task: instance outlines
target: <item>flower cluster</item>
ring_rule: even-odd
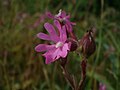
[[[61,67],[63,71],[63,74],[69,83],[71,85],[72,89],[77,90],[83,90],[82,87],[86,77],[86,76],[87,58],[92,55],[95,51],[96,48],[93,36],[93,28],[92,28],[88,31],[85,34],[80,40],[78,40],[73,32],[73,25],[75,25],[75,23],[71,22],[70,19],[70,15],[67,15],[65,11],[60,10],[58,14],[57,15],[53,15],[49,12],[48,12],[44,15],[46,16],[54,21],[54,23],[52,24],[48,23],[48,22],[44,24],[44,28],[47,30],[48,34],[43,33],[41,32],[37,34],[37,37],[41,39],[49,41],[49,44],[40,44],[35,47],[35,50],[38,52],[46,52],[42,55],[46,58],[45,62],[46,64],[50,64],[50,63],[55,61],[61,59],[60,62]],[[74,51],[76,50],[81,54],[83,58],[81,64],[81,79],[78,85],[75,82],[74,76],[69,74],[69,73],[66,69],[67,60],[67,56],[70,51]],[[105,88],[102,85],[100,90],[105,90],[102,88]]]
[[[71,40],[68,39],[70,33],[70,35],[75,35],[73,34],[73,30],[72,26],[76,24],[72,22],[70,22],[70,15],[66,15],[66,12],[61,10],[60,10],[58,14],[57,15],[53,15],[49,12],[47,12],[47,16],[52,19],[53,19],[54,23],[54,25],[53,25],[49,23],[48,22],[44,24],[44,28],[46,29],[49,34],[46,34],[41,32],[37,34],[37,37],[41,39],[50,41],[51,44],[40,44],[35,47],[35,50],[38,52],[46,52],[42,55],[46,58],[45,63],[48,64],[57,60],[61,58],[65,58],[68,54],[69,50],[70,52],[71,46],[72,45],[73,45]]]
[[[70,15],[67,15],[65,11],[60,10],[58,14],[54,15],[49,12],[46,12],[45,16],[46,16],[54,21],[54,24],[52,24],[48,23],[48,22],[44,24],[44,28],[46,29],[49,34],[42,33],[42,32],[37,34],[37,37],[44,40],[50,41],[50,44],[40,44],[35,47],[35,50],[38,52],[46,52],[42,55],[46,58],[46,64],[48,64],[57,60],[61,58],[62,58],[62,59],[67,57],[68,53],[71,51],[75,51],[77,48],[77,52],[78,50],[82,56],[87,58],[92,55],[95,51],[96,48],[93,36],[93,28],[92,28],[86,32],[84,36],[80,39],[82,40],[77,40],[77,39],[73,31],[73,25],[75,25],[75,23],[71,22],[70,19]]]

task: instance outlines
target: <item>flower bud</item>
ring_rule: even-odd
[[[70,40],[69,38],[67,42],[71,42],[70,52],[71,51],[75,51],[76,50],[78,46],[78,42],[74,39],[70,38]]]
[[[95,51],[96,47],[94,39],[92,35],[92,30],[89,30],[89,32],[88,30],[79,42],[79,48],[78,48],[83,55],[83,56],[87,58],[92,55]]]

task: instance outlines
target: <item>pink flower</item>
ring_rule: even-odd
[[[53,15],[49,12],[46,13],[46,15],[50,18],[57,20],[60,22],[61,22],[62,25],[65,25],[67,32],[72,32],[72,25],[76,25],[76,23],[70,22],[70,15],[66,15],[66,12],[61,10],[58,11],[60,12],[56,15]]]
[[[65,26],[63,26],[61,27],[60,23],[58,21],[54,21],[54,24],[57,28],[59,32],[59,34],[57,34],[55,29],[52,24],[48,23],[45,23],[44,26],[47,31],[48,31],[49,35],[43,33],[39,33],[38,32],[37,37],[44,40],[52,41],[52,44],[49,45],[45,44],[40,44],[35,47],[35,50],[38,52],[46,52],[42,55],[46,58],[45,63],[48,64],[57,60],[60,58],[65,58],[67,56],[68,52],[70,49],[71,44],[70,42],[66,42],[67,39],[66,30]]]
[[[99,90],[106,90],[106,86],[104,84],[100,83],[99,86]]]

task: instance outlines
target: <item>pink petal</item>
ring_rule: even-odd
[[[55,61],[56,60],[53,55],[53,53],[54,53],[56,49],[55,48],[53,49],[48,51],[44,54],[42,55],[47,59],[45,60],[46,64],[48,64]]]
[[[49,32],[51,39],[52,40],[56,42],[60,39],[59,38],[54,28],[51,24],[47,23],[44,24],[45,29]]]
[[[44,25],[45,29],[49,32],[50,35],[55,34],[53,35],[57,35],[57,34],[52,24],[48,23],[45,23]]]
[[[67,39],[66,29],[64,25],[62,28],[62,30],[60,30],[60,40],[63,42],[65,42]]]
[[[53,49],[55,48],[55,45],[48,45],[44,44],[40,44],[35,47],[35,51],[40,52],[41,52]]]
[[[68,52],[66,51],[68,50],[63,50],[65,51],[61,53],[61,57],[64,58],[66,57]]]
[[[61,26],[58,20],[54,20],[54,25],[58,28],[60,35],[60,37],[61,41],[67,40],[64,38],[66,36],[66,32],[65,27],[63,28],[61,28]]]
[[[61,57],[65,58],[67,56],[69,48],[69,44],[67,43],[65,44],[64,45],[64,46],[56,49],[55,51],[52,55],[53,59],[56,60],[60,58]]]
[[[38,33],[37,36],[39,38],[45,40],[51,40],[49,35],[42,33]]]
[[[46,58],[45,63],[47,64],[51,64],[49,63],[53,62],[53,57],[52,59],[51,55],[46,55],[45,58]]]
[[[58,28],[59,32],[61,30],[61,26],[58,20],[54,20],[54,25]]]
[[[65,24],[66,28],[68,32],[72,32],[72,26],[69,24]]]
[[[71,43],[65,43],[63,47],[63,50],[70,50]]]
[[[70,19],[70,15],[68,15],[64,18],[69,19]]]
[[[62,11],[61,16],[64,18],[66,16],[66,12],[64,11]]]
[[[61,51],[60,48],[55,49],[47,51],[45,54],[42,55],[46,57],[49,56],[50,56],[52,60],[51,61],[52,62],[60,58]],[[46,60],[49,61],[50,62],[50,60]]]
[[[52,55],[55,60],[60,58],[61,51],[60,48],[57,48],[53,54]]]
[[[69,44],[65,43],[67,44],[63,44],[65,45],[62,47],[61,57],[65,58],[67,56],[68,52],[69,49],[70,51],[69,46]]]

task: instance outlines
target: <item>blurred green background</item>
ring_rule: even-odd
[[[97,49],[95,53],[90,57],[88,61],[87,72],[87,76],[86,81],[84,85],[84,90],[99,90],[99,83],[103,83],[107,88],[107,90],[119,90],[120,86],[120,29],[120,0],[0,0],[0,90],[71,90],[70,86],[67,83],[62,74],[62,71],[60,67],[58,62],[53,63],[49,65],[44,64],[45,59],[40,55],[42,54],[34,52],[34,47],[38,44],[44,42],[40,40],[35,36],[39,32],[44,31],[43,26],[45,22],[51,20],[44,20],[40,22],[40,18],[46,11],[50,11],[54,14],[58,13],[59,9],[65,10],[66,12],[71,14],[71,21],[78,23],[74,27],[74,31],[79,39],[81,38],[88,28],[94,25],[96,28],[96,40]],[[80,79],[80,64],[81,58],[75,53],[69,53],[69,63],[67,67],[70,73],[75,75],[78,82]],[[39,22],[38,25],[34,26],[36,22]]]

